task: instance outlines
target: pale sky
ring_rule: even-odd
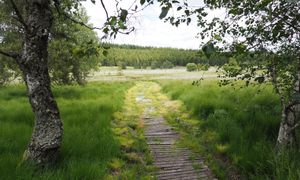
[[[130,44],[146,46],[163,47],[168,47],[190,49],[198,49],[201,42],[201,39],[196,38],[197,34],[201,30],[196,26],[196,22],[194,21],[187,27],[184,23],[178,27],[173,26],[168,23],[164,23],[163,20],[158,19],[160,12],[161,7],[156,3],[148,7],[141,12],[136,15],[136,18],[132,19],[131,22],[136,29],[136,30],[129,35],[118,34],[116,39],[105,40],[111,43],[124,44]],[[101,27],[105,21],[106,17],[104,11],[101,7],[100,1],[96,1],[95,5],[90,2],[91,1],[87,1],[82,4],[86,9],[91,23],[97,27]],[[113,15],[115,10],[115,1],[111,0],[103,0],[106,6],[110,15]],[[127,9],[131,4],[134,0],[123,0],[122,8],[123,7]],[[191,5],[197,6],[201,5],[199,0],[188,1],[193,4]],[[216,16],[220,16],[220,12],[215,12],[210,19]],[[102,35],[100,31],[97,32],[100,38]]]

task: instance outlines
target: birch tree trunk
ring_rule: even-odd
[[[284,148],[295,145],[296,141],[296,134],[295,130],[298,125],[299,125],[300,111],[299,94],[300,96],[300,58],[299,58],[296,81],[294,86],[294,90],[293,93],[297,96],[295,97],[291,97],[291,100],[287,103],[281,102],[282,106],[282,111],[281,122],[278,136],[277,141],[277,148],[279,149]]]
[[[282,111],[281,123],[277,140],[277,146],[279,149],[294,145],[295,143],[295,131],[296,121],[298,117],[299,119],[299,105],[294,105],[290,107],[284,107]]]
[[[24,154],[24,160],[28,160],[39,165],[43,165],[54,161],[58,155],[58,152],[61,145],[63,132],[61,119],[60,118],[59,110],[52,94],[50,79],[48,71],[48,39],[53,17],[50,8],[50,0],[31,0],[26,2],[26,17],[25,22],[27,26],[24,35],[24,42],[21,56],[17,61],[23,74],[26,84],[30,103],[35,116],[35,124],[32,136],[27,149]]]

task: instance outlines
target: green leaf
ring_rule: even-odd
[[[235,8],[229,10],[229,14],[231,14],[236,15],[238,10]]]
[[[160,19],[162,19],[166,17],[170,8],[168,7],[162,7],[161,14],[159,16]]]
[[[145,0],[140,0],[140,4],[143,5],[145,2]]]
[[[188,10],[186,10],[184,11],[187,16],[189,16],[190,15],[190,11]]]
[[[262,9],[263,8],[267,6],[268,4],[272,2],[272,0],[263,0],[258,6],[258,8]]]
[[[101,53],[106,57],[107,57],[108,53],[108,52],[109,51],[105,50]]]
[[[121,9],[121,13],[120,17],[121,21],[125,22],[128,14],[128,11],[124,9]]]
[[[239,15],[243,13],[243,9],[239,8],[233,8],[229,10],[229,14],[235,15]]]
[[[236,52],[240,54],[245,52],[247,48],[244,44],[236,44],[235,47]]]
[[[177,11],[180,11],[182,8],[180,5],[177,9]]]
[[[123,22],[121,21],[119,21],[118,24],[121,30],[122,29],[123,30],[127,29],[127,28]]]
[[[191,21],[191,18],[187,18],[187,25],[189,25]]]
[[[207,44],[203,46],[202,50],[207,58],[211,58],[210,57],[215,51],[215,49],[212,43],[208,42],[210,43],[207,43]]]
[[[108,34],[109,30],[108,26],[107,28],[106,26],[103,30],[104,33],[107,34]]]
[[[218,40],[216,41],[221,41],[222,39],[220,35],[216,34],[214,37],[214,39]]]
[[[112,16],[110,21],[110,25],[114,26],[117,22],[117,17],[116,16]]]

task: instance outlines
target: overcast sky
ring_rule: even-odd
[[[158,3],[150,6],[138,14],[137,13],[136,18],[131,20],[136,30],[129,35],[118,34],[116,39],[106,40],[112,43],[125,44],[132,44],[146,46],[165,47],[169,47],[189,49],[198,49],[201,42],[201,39],[196,38],[197,34],[200,30],[196,25],[195,21],[190,24],[189,26],[183,25],[176,27],[164,22],[158,18],[160,12],[160,8]],[[101,27],[105,21],[106,17],[104,12],[99,1],[96,1],[95,5],[90,2],[91,1],[87,1],[82,4],[86,8],[87,12],[90,17],[90,21],[94,26]],[[104,1],[110,15],[114,14],[115,8],[115,1],[109,0]],[[122,8],[127,8],[132,4],[132,0],[123,0]],[[199,5],[200,0],[190,0],[189,3],[196,6]],[[213,16],[217,16],[220,14],[215,12]],[[100,32],[98,36],[101,36]]]

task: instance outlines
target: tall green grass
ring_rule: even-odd
[[[272,87],[267,85],[259,87],[255,86],[240,88],[237,86],[219,87],[216,81],[204,81],[198,86],[193,86],[191,82],[175,81],[170,82],[161,82],[164,91],[168,93],[173,99],[178,99],[183,101],[187,109],[200,121],[199,130],[197,137],[198,142],[205,149],[206,153],[212,153],[218,159],[229,160],[231,165],[233,165],[245,179],[300,179],[300,152],[295,150],[277,155],[274,149],[280,122],[280,106],[279,99],[272,90]],[[225,171],[230,169],[228,163],[221,168]]]
[[[64,124],[64,130],[63,145],[61,151],[61,155],[56,166],[47,168],[42,171],[38,171],[32,167],[24,165],[19,165],[24,151],[31,135],[34,122],[34,118],[29,105],[24,86],[12,86],[0,89],[0,179],[98,179],[103,179],[109,162],[120,153],[120,148],[117,140],[115,140],[111,129],[111,121],[113,118],[113,113],[120,110],[123,104],[124,94],[127,89],[133,84],[131,83],[119,83],[91,83],[84,87],[76,86],[59,86],[53,88],[56,99],[61,112],[61,116]]]

